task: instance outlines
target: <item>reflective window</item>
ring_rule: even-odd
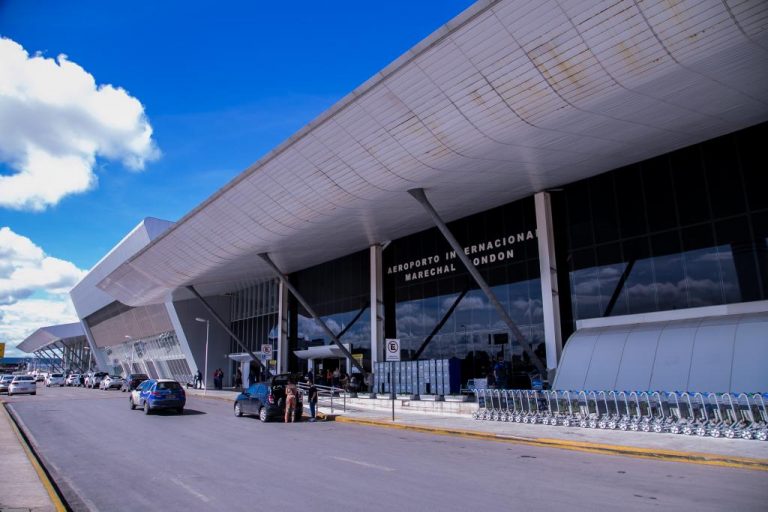
[[[768,299],[768,203],[765,192],[768,186],[767,162],[764,141],[768,139],[768,125],[764,124],[566,186],[563,196],[566,207],[562,210],[568,235],[566,244],[572,311],[574,319],[630,314]],[[614,227],[614,218],[618,218],[618,232]]]

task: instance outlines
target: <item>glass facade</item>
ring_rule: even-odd
[[[525,374],[533,369],[529,359],[483,293],[465,270],[437,229],[433,228],[392,242],[384,252],[385,335],[400,339],[404,358],[434,359],[455,357],[462,360],[462,380],[487,377],[500,356],[514,373]],[[529,198],[449,223],[449,228],[492,288],[499,300],[539,355],[544,358],[544,340],[534,202]],[[427,338],[444,318],[444,323],[425,346]],[[463,293],[465,293],[449,316],[449,311]]]
[[[297,272],[289,276],[292,282],[330,329],[337,336],[341,333],[341,343],[350,344],[352,354],[363,354],[363,365],[370,371],[370,348],[371,344],[369,296],[369,258],[368,251],[361,251],[339,259]],[[293,299],[289,302],[290,318],[289,326],[290,350],[302,350],[311,346],[330,345],[332,341],[298,302]],[[288,363],[290,368],[304,368],[303,364],[294,358],[292,363]]]
[[[230,298],[230,327],[235,335],[253,352],[261,351],[261,344],[272,344],[273,354],[277,354],[278,304],[279,284],[278,280],[269,280],[233,293]],[[240,353],[244,350],[232,339],[230,345],[230,353]]]
[[[568,185],[559,196],[561,215],[554,220],[567,228],[566,246],[573,320],[751,301],[768,298],[768,201],[768,160],[763,146],[768,137],[768,125],[764,124]]]
[[[181,349],[180,343],[174,331],[168,331],[157,335],[104,348],[107,358],[111,363],[116,373],[126,375],[133,373],[144,373],[155,379],[160,378],[173,379],[183,383],[192,382],[193,378],[191,370]]]

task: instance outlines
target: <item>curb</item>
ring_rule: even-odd
[[[648,448],[644,448],[620,445],[611,445],[578,441],[571,441],[548,438],[532,438],[459,429],[448,429],[417,425],[400,424],[367,418],[354,418],[339,416],[334,420],[343,423],[357,424],[382,428],[389,428],[441,435],[453,436],[533,446],[561,449],[591,453],[694,464],[764,471],[768,471],[768,460],[752,458]]]
[[[2,400],[0,408],[11,427],[27,457],[35,471],[57,512],[65,512],[68,510],[40,462],[14,420],[10,412],[6,409],[7,403]]]

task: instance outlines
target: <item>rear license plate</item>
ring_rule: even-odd
[[[172,394],[170,394],[165,396],[165,399],[170,399],[168,400],[176,399],[176,396]]]

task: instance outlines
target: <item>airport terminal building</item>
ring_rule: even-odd
[[[761,2],[574,2],[558,3],[503,0],[478,2],[396,60],[175,223],[148,218],[106,255],[70,293],[98,367],[189,381],[197,370],[223,368],[227,384],[238,366],[252,379],[266,372],[319,370],[376,371],[384,357],[386,339],[399,339],[403,360],[455,360],[463,381],[486,377],[496,362],[503,361],[516,385],[527,385],[534,374],[559,389],[660,389],[702,391],[768,391],[768,193],[768,4]]]

